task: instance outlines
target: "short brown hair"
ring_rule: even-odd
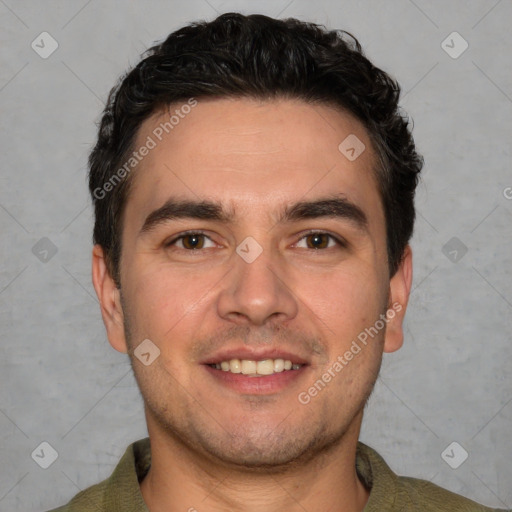
[[[95,208],[94,241],[104,249],[109,270],[119,288],[119,266],[121,247],[122,219],[132,174],[119,172],[132,151],[136,135],[142,123],[156,111],[173,103],[191,98],[250,97],[260,99],[284,97],[337,106],[351,113],[364,124],[375,147],[379,160],[376,172],[386,220],[388,262],[391,276],[398,268],[405,248],[412,234],[415,217],[414,196],[423,159],[416,151],[408,119],[401,111],[398,105],[400,90],[398,83],[366,58],[357,39],[345,31],[329,31],[322,26],[293,19],[280,20],[257,14],[246,16],[236,13],[226,13],[209,22],[195,22],[170,34],[166,40],[148,50],[142,60],[117,83],[110,93],[100,124],[97,142],[89,157],[89,186]]]

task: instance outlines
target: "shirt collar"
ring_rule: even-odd
[[[112,512],[149,512],[142,495],[139,483],[145,475],[149,469],[151,461],[150,441],[148,437],[130,444],[109,479],[104,496],[104,501],[102,510],[108,510]]]
[[[114,512],[149,512],[140,490],[140,483],[149,469],[151,462],[150,439],[145,438],[131,444],[126,451],[110,477],[104,496],[104,509]],[[362,442],[358,442],[356,452],[356,471],[362,481],[370,491],[370,495],[363,512],[386,512],[394,510],[397,485],[397,476],[389,467],[381,456],[374,450]]]
[[[363,512],[386,512],[395,510],[395,503],[398,477],[391,469],[377,452],[362,442],[358,442],[356,452],[356,470],[360,478],[370,491],[370,495]]]

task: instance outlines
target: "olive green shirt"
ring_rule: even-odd
[[[391,511],[402,512],[481,512],[497,510],[485,507],[463,497],[441,488],[427,481],[412,478],[397,476],[389,467],[378,453],[359,441],[356,454],[356,469],[360,478],[370,491],[370,496],[363,512],[387,512]],[[149,512],[141,494],[139,483],[145,476],[150,466],[151,458],[149,437],[135,442],[129,446],[111,476],[107,479],[80,492],[66,505],[49,512]]]

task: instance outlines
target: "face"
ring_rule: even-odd
[[[373,171],[376,157],[364,127],[350,115],[331,108],[289,100],[202,100],[159,141],[154,133],[170,116],[156,114],[141,126],[135,147],[143,146],[150,136],[157,143],[137,166],[124,215],[119,293],[108,274],[100,247],[94,247],[93,277],[111,345],[129,354],[146,405],[148,428],[160,429],[203,456],[228,464],[277,466],[312,457],[360,425],[362,409],[374,385],[384,351],[395,351],[402,342],[401,325],[411,281],[409,251],[397,273],[390,279],[387,260],[385,218]],[[348,135],[355,135],[366,147],[356,159],[349,159],[337,148]],[[151,364],[143,364],[135,354],[144,339],[150,355]]]

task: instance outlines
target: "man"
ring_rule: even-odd
[[[414,193],[423,161],[414,146],[407,119],[398,111],[399,85],[365,58],[354,37],[295,20],[276,20],[259,15],[226,14],[209,23],[197,23],[180,29],[155,48],[112,90],[100,127],[98,141],[90,157],[90,188],[95,207],[93,278],[109,340],[117,351],[128,353],[144,400],[149,437],[130,445],[110,479],[83,491],[58,511],[310,511],[480,511],[491,510],[425,481],[396,476],[376,452],[358,441],[364,407],[375,385],[383,353],[397,351],[403,342],[402,324],[412,283],[412,255],[408,244],[414,224]]]

